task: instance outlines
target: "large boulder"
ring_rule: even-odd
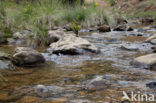
[[[133,65],[140,68],[147,69],[156,70],[156,53],[152,53],[154,54],[150,54],[142,56],[136,58],[132,61],[132,65]]]
[[[12,58],[12,62],[16,65],[23,66],[37,66],[44,63],[45,61],[44,56],[43,58],[42,54],[35,50],[30,48],[24,47],[18,47],[15,49],[15,53]]]
[[[62,38],[64,37],[64,31],[62,30],[57,29],[59,30],[52,30],[48,31],[48,44],[50,44],[58,41]]]
[[[110,32],[111,30],[110,26],[106,25],[105,25],[98,27],[97,31],[98,29],[99,31],[100,32]]]
[[[88,41],[82,38],[73,36],[74,35],[66,34],[64,37],[57,42],[56,43],[52,43],[50,46],[50,49],[48,50],[52,50],[52,53],[59,54],[59,53],[71,55],[80,54],[85,54],[83,53],[88,52],[97,53],[98,49],[92,44]]]

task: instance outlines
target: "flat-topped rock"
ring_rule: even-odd
[[[85,39],[78,37],[73,36],[68,34],[66,34],[63,38],[58,41],[59,42],[53,43],[51,44],[50,47],[53,52],[53,53],[58,54],[60,54],[58,53],[72,55],[79,54],[84,54],[86,52],[97,53],[98,51],[98,50],[95,46]]]
[[[138,57],[133,60],[132,63],[134,66],[146,69],[156,70],[156,53],[152,53],[154,54],[150,54]]]

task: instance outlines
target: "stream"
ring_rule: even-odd
[[[123,91],[130,93],[133,91],[137,93],[146,93],[155,94],[155,90],[146,87],[146,84],[152,82],[156,81],[156,75],[155,71],[138,68],[133,67],[130,63],[134,58],[143,55],[147,54],[152,53],[151,47],[153,47],[153,44],[142,42],[148,37],[152,34],[156,33],[156,29],[150,29],[145,31],[137,29],[133,31],[115,31],[103,33],[93,32],[87,32],[84,30],[80,31],[80,37],[86,39],[92,43],[98,48],[100,49],[100,53],[92,55],[93,54],[80,55],[74,56],[60,55],[50,54],[46,53],[46,49],[42,50],[42,48],[37,50],[40,50],[47,61],[45,66],[39,67],[18,67],[15,69],[1,69],[0,71],[3,76],[3,80],[0,81],[0,103],[120,103],[121,99],[123,95]],[[86,88],[90,81],[91,81],[98,77],[104,79],[105,83],[104,88],[100,89],[96,88],[90,89]],[[0,45],[0,50],[11,54],[15,47],[6,45]],[[37,102],[23,102],[25,97],[30,98],[28,99]]]

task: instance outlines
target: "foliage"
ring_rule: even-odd
[[[78,33],[81,28],[81,25],[80,25],[74,21],[73,23],[72,21],[71,27],[74,32],[78,38]]]

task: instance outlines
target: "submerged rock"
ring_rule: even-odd
[[[130,51],[138,51],[139,49],[136,45],[132,45],[128,44],[126,45],[122,45],[120,48],[120,49]]]
[[[43,103],[45,101],[42,99],[37,97],[31,96],[25,96],[22,98],[15,102],[18,103]]]
[[[98,51],[98,49],[92,44],[88,41],[79,37],[71,36],[73,35],[66,34],[64,37],[57,42],[56,43],[52,43],[50,46],[51,49],[48,50],[52,50],[53,53],[58,54],[60,53],[65,54],[71,55],[80,54],[85,54],[83,53],[88,52],[97,53]]]
[[[86,86],[87,90],[98,90],[105,89],[107,87],[107,83],[106,82],[103,78],[104,77],[101,76],[97,77],[89,82]]]
[[[110,26],[106,25],[105,25],[98,27],[97,31],[98,29],[99,31],[100,32],[110,32],[111,30]]]
[[[30,48],[24,47],[18,47],[15,49],[15,53],[12,58],[12,62],[16,65],[23,66],[37,66],[44,63],[45,61],[44,56],[43,58],[42,54],[35,50]]]
[[[156,53],[152,53],[154,54],[150,54],[142,56],[136,58],[132,61],[132,65],[134,65],[134,66],[146,69],[156,70]]]
[[[35,94],[36,92],[38,96],[46,98],[51,97],[58,97],[62,94],[64,93],[65,89],[61,87],[57,86],[46,86],[42,85],[38,85],[34,87],[35,90]]]

